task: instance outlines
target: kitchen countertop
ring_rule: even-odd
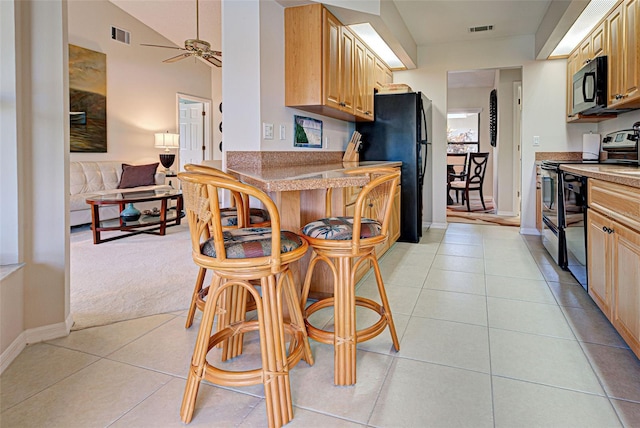
[[[640,167],[627,165],[603,164],[562,164],[559,169],[588,177],[634,187],[640,188]]]
[[[307,190],[337,187],[364,186],[369,180],[365,175],[352,175],[347,172],[356,168],[379,167],[397,167],[402,165],[400,161],[364,161],[360,162],[330,163],[324,164],[279,166],[269,167],[263,166],[254,168],[247,166],[227,166],[227,172],[238,175],[243,182],[253,185],[266,192]]]

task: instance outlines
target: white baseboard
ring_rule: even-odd
[[[0,356],[0,374],[15,360],[28,344],[36,343],[49,340],[55,339],[69,335],[73,320],[71,313],[64,322],[40,327],[23,331]]]
[[[7,367],[13,362],[26,346],[26,332],[22,332],[9,346],[0,356],[0,374],[2,374]]]
[[[540,235],[539,231],[535,228],[521,228],[520,230],[520,234],[527,235]]]
[[[428,227],[428,228],[437,229],[446,229],[448,224],[446,223],[430,223]],[[424,227],[424,224],[423,225]]]

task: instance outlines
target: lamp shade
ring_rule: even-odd
[[[155,133],[155,147],[157,148],[172,149],[179,148],[179,134],[173,134],[168,132],[166,133]]]

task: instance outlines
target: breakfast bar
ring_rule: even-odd
[[[306,224],[325,216],[325,200],[327,188],[334,188],[332,195],[332,216],[348,215],[348,210],[358,191],[370,179],[365,175],[356,175],[348,174],[349,170],[383,166],[400,167],[402,162],[394,161],[342,162],[342,152],[228,152],[226,171],[238,177],[241,181],[254,186],[266,192],[276,204],[281,218],[281,229],[297,232]],[[333,294],[332,278],[328,269],[315,269],[310,296],[314,298],[328,297]],[[298,284],[308,265],[311,253],[301,260],[296,268],[292,269]],[[389,247],[392,242],[386,245],[385,249]]]

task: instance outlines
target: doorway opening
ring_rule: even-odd
[[[183,94],[177,94],[177,118],[180,137],[179,162],[179,171],[184,171],[184,165],[190,163],[201,164],[204,160],[213,159],[213,148],[211,142],[211,100]]]
[[[472,191],[473,184],[469,186],[469,208],[462,196],[464,192],[452,190],[448,193],[447,222],[457,222],[514,226],[520,226],[520,166],[522,87],[522,67],[513,68],[464,70],[448,71],[447,96],[447,115],[452,119],[447,122],[448,153],[456,153],[458,162],[461,152],[478,153],[488,153],[481,193],[479,190]],[[455,170],[455,176],[447,180],[448,186],[450,180],[464,181],[470,177],[469,164],[466,165],[466,177]],[[467,121],[474,124],[467,129],[462,129]],[[461,119],[463,113],[467,119]]]

